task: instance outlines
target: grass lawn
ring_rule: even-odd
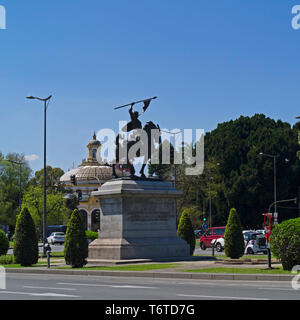
[[[64,252],[63,251],[61,252],[51,252],[50,257],[60,257],[64,258]]]
[[[271,269],[250,268],[233,268],[221,267],[217,267],[215,268],[210,268],[194,269],[182,270],[182,272],[192,272],[213,273],[229,273],[250,274],[293,274],[289,271],[286,271],[281,268],[283,267]]]
[[[144,271],[161,269],[176,268],[180,265],[170,264],[165,263],[167,264],[160,263],[162,264],[143,264],[133,265],[113,266],[108,266],[90,267],[86,266],[82,268],[76,268],[76,270],[101,270],[122,271]],[[72,267],[59,267],[59,269],[72,269]]]
[[[1,265],[2,267],[7,268],[26,268],[28,267],[23,267],[19,264],[8,264],[4,265]],[[47,262],[38,262],[38,263],[31,266],[29,267],[41,267],[43,265],[47,265]]]

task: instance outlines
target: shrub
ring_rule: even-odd
[[[242,256],[243,256],[245,248],[244,247],[244,240],[240,218],[236,210],[237,209],[231,208],[228,220],[226,227],[224,237],[225,241],[224,250],[227,257],[234,259],[238,259]]]
[[[192,225],[192,223],[187,210],[184,210],[180,218],[177,231],[178,236],[184,240],[189,244],[190,248],[190,255],[193,255],[195,248],[195,237]]]
[[[37,234],[36,233],[36,229],[32,218],[26,206],[17,217],[15,234],[14,239],[14,251],[13,249],[15,259],[15,263],[20,264],[23,266],[30,266],[37,263],[39,255]]]
[[[88,240],[95,241],[93,240],[98,239],[98,232],[95,232],[87,230],[86,232],[86,236]]]
[[[78,268],[82,267],[87,263],[86,259],[88,256],[88,243],[87,239],[84,225],[79,211],[75,209],[72,214],[69,220],[66,233],[65,240],[64,256],[67,264],[72,266],[72,268]]]
[[[0,256],[0,265],[4,265],[13,264],[15,263],[14,256],[12,255],[4,255]]]
[[[300,218],[297,218],[284,221],[276,226],[272,231],[270,238],[270,244],[272,253],[281,261],[284,270],[291,270],[296,265],[300,265]]]
[[[3,231],[1,229],[0,231],[0,256],[6,254],[9,248],[9,241],[7,237]]]

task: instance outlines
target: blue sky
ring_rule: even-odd
[[[114,107],[132,101],[154,96],[158,96],[141,120],[152,120],[164,128],[198,128],[211,131],[221,122],[235,119],[241,115],[250,116],[259,113],[294,124],[300,112],[299,86],[300,80],[300,32],[291,27],[292,7],[300,1],[276,0],[253,0],[249,1],[233,0],[113,0],[109,1],[95,0],[0,0],[7,12],[7,30],[0,30],[0,149],[3,153],[18,152],[27,155],[38,155],[39,160],[29,162],[32,169],[37,170],[43,167],[43,108],[41,102],[24,99],[28,95],[43,96],[53,95],[48,111],[47,149],[49,165],[60,167],[65,170],[79,164],[87,155],[86,146],[94,131],[103,128],[117,129],[117,120],[128,120],[127,109],[113,111]]]

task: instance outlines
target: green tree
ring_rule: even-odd
[[[15,226],[16,220],[16,216],[20,211],[19,205],[21,192],[20,187],[20,180],[21,182],[21,189],[24,190],[26,189],[29,179],[31,175],[31,170],[28,164],[25,160],[24,156],[16,153],[10,153],[5,156],[0,152],[0,224]],[[20,173],[20,166],[12,163],[9,161],[20,162],[24,163]]]
[[[195,238],[194,231],[192,225],[191,218],[190,220],[189,214],[187,210],[184,210],[180,218],[177,231],[178,236],[187,242],[187,243],[190,247],[190,255],[192,256],[194,252],[195,248]]]
[[[14,252],[15,262],[20,264],[23,266],[30,266],[38,262],[38,256],[39,252],[38,247],[38,241],[35,226],[32,218],[27,208],[23,208],[21,212],[17,218],[15,234],[14,241]]]
[[[72,268],[81,268],[87,263],[86,259],[88,256],[88,243],[84,225],[80,213],[76,208],[73,212],[69,220],[66,233],[65,240],[64,256],[67,264],[72,266]]]
[[[52,168],[51,166],[47,166],[46,169],[46,175],[47,189],[51,190],[52,191],[56,191],[65,192],[64,187],[62,183],[60,182],[60,178],[64,173],[63,169],[57,168]],[[43,186],[44,182],[44,169],[35,172],[35,176],[31,179],[29,183],[34,187]]]
[[[272,231],[270,238],[271,251],[281,262],[284,270],[291,270],[296,265],[300,265],[300,218],[297,218],[284,221],[276,226]]]
[[[227,256],[233,259],[238,259],[242,256],[243,256],[245,248],[244,247],[244,239],[242,231],[242,228],[239,216],[236,210],[237,209],[232,208],[229,215],[228,222],[226,226],[224,238],[225,240],[224,250],[226,255]]]
[[[7,237],[3,231],[1,229],[0,231],[0,256],[2,255],[6,255],[7,252],[9,248],[9,241]]]
[[[47,199],[46,203],[47,213],[47,225],[57,225],[66,224],[68,219],[67,214],[67,208],[65,207],[65,203],[62,192],[57,191],[47,190]],[[43,187],[39,186],[35,187],[31,185],[23,195],[22,206],[28,208],[31,214],[36,225],[41,232],[43,223],[44,198],[43,197]]]

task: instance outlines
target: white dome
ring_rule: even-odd
[[[60,177],[60,181],[64,183],[65,182],[70,182],[71,180],[71,175],[76,175],[80,168],[74,168],[76,169],[71,169],[71,170],[67,172],[63,175]]]

